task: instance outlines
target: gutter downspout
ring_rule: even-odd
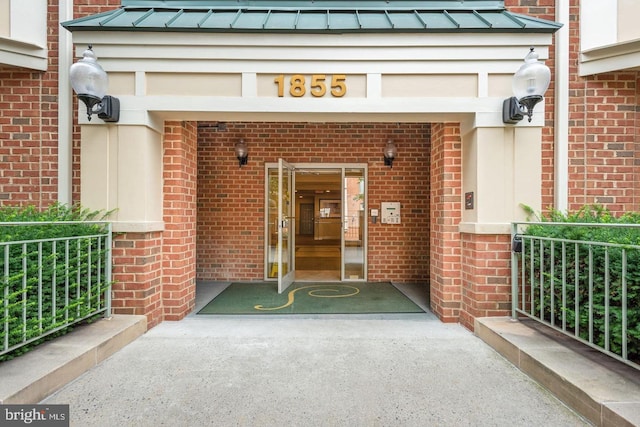
[[[58,111],[58,203],[72,205],[72,152],[73,106],[69,76],[69,69],[73,61],[73,46],[71,33],[60,26],[58,41],[58,98],[59,102]],[[59,0],[59,22],[64,22],[73,19],[74,0]]]
[[[555,150],[554,157],[555,161],[554,168],[554,201],[555,209],[566,213],[568,206],[568,141],[569,131],[568,127],[569,117],[569,37],[570,15],[570,0],[556,0],[555,12],[556,16],[555,21],[564,24],[555,34],[555,89],[554,98],[555,102],[554,125],[554,144]]]

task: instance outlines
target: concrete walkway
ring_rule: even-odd
[[[458,325],[442,323],[429,313],[414,315],[320,316],[213,316],[191,315],[179,322],[164,322],[42,402],[70,404],[72,426],[475,426],[580,426],[589,424],[470,332]]]

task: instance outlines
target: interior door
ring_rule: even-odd
[[[294,240],[295,236],[295,219],[292,214],[293,208],[292,192],[293,184],[294,170],[293,166],[279,158],[278,167],[278,242],[277,248],[278,270],[278,292],[281,293],[292,284],[295,278],[294,251],[295,244]]]
[[[300,229],[299,234],[307,236],[314,236],[314,203],[301,203],[299,207],[299,222],[298,222]]]

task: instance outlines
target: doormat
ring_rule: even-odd
[[[247,283],[237,282],[230,285],[197,313],[200,314],[340,314],[395,313],[424,313],[422,309],[389,282],[375,282],[310,283],[306,282],[294,283],[281,294],[277,293],[277,282],[259,282]]]

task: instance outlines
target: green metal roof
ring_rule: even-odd
[[[510,12],[506,9],[502,0],[424,0],[417,1],[403,0],[307,0],[303,1],[283,0],[122,0],[122,6],[115,10],[62,23],[68,31],[154,31],[177,32],[287,32],[310,33],[379,32],[468,32],[553,33],[563,25],[558,23]]]

